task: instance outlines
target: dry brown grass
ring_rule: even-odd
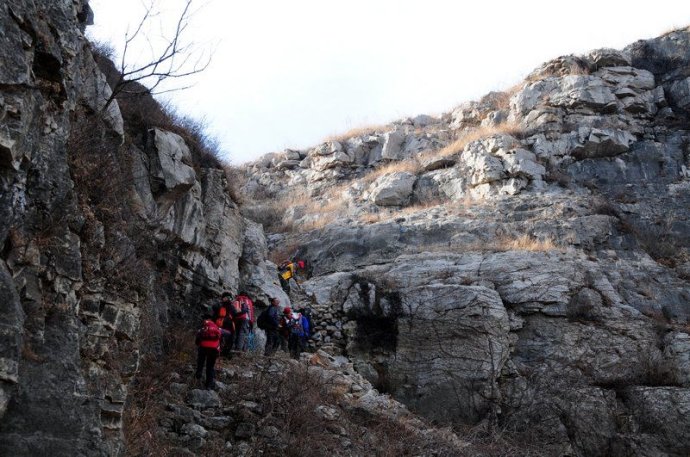
[[[370,134],[384,133],[386,131],[390,130],[390,125],[374,124],[372,125],[367,125],[353,128],[344,133],[331,135],[325,138],[322,142],[333,142],[331,141],[343,142],[353,138]]]
[[[163,357],[148,356],[142,359],[138,373],[129,390],[127,404],[123,417],[123,428],[125,439],[127,456],[155,455],[164,456],[171,455],[171,446],[162,440],[160,435],[156,433],[158,422],[164,411],[170,383],[174,381],[176,373],[184,372],[184,368],[193,364],[191,355],[195,353],[193,333],[185,328],[175,328],[168,331],[167,352]]]
[[[285,364],[278,373],[261,360],[239,359],[230,362],[236,370],[255,372],[251,378],[239,376],[232,381],[236,388],[219,393],[225,404],[233,405],[246,399],[261,405],[261,415],[246,415],[242,420],[261,426],[276,426],[280,432],[276,438],[267,439],[258,434],[252,441],[252,455],[266,455],[303,457],[357,455],[374,455],[384,457],[407,455],[459,455],[460,445],[449,436],[444,435],[442,430],[420,430],[424,423],[403,415],[396,417],[362,409],[342,396],[348,389],[338,382],[338,376],[320,375],[321,371],[302,365]],[[316,411],[324,407],[335,410],[338,418],[334,421],[324,420]],[[349,441],[347,448],[343,447],[343,436]]]
[[[342,194],[347,185],[330,188],[325,194],[324,198],[318,199],[309,195],[305,189],[299,189],[287,195],[264,204],[252,207],[250,212],[248,208],[244,207],[252,214],[246,214],[250,218],[262,224],[267,232],[278,233],[287,233],[312,230],[321,228],[335,221],[338,217],[343,215],[346,208],[346,202]],[[293,220],[286,219],[286,211],[290,208],[301,208],[303,212],[303,217],[311,221],[304,224],[295,225]]]
[[[421,153],[421,157],[446,157],[452,155],[461,153],[469,143],[494,135],[500,134],[519,135],[522,131],[520,127],[516,124],[506,122],[496,126],[490,127],[486,126],[482,126],[475,128],[460,133],[457,139],[445,147],[439,150],[432,150]]]
[[[364,214],[359,217],[360,222],[369,224],[387,221],[397,218],[410,216],[442,205],[446,203],[445,201],[439,199],[427,202],[415,204],[398,210],[381,211],[376,213],[368,213]]]
[[[492,245],[495,250],[502,251],[525,251],[538,252],[555,250],[559,248],[555,242],[551,238],[543,239],[538,239],[528,235],[522,235],[516,238],[506,237],[501,238],[494,243]]]
[[[416,158],[410,158],[408,159],[399,161],[391,162],[373,170],[363,177],[362,180],[366,185],[370,184],[380,177],[389,174],[397,172],[407,172],[417,174],[421,171],[421,166],[419,162]]]
[[[455,254],[474,252],[485,253],[515,251],[540,252],[547,252],[562,249],[553,240],[549,239],[540,240],[528,235],[522,235],[514,238],[510,237],[504,237],[488,241],[482,241],[470,242],[463,244],[455,244],[450,246],[447,244],[431,244],[408,246],[408,252],[450,253]]]
[[[688,25],[676,25],[678,26],[673,26],[667,29],[667,30],[660,34],[660,36],[664,36],[672,33],[684,31],[690,28]]]
[[[387,215],[380,212],[378,213],[366,213],[360,216],[359,219],[360,222],[368,224],[373,224],[378,223],[384,220],[387,220]]]
[[[347,205],[342,194],[346,186],[338,186],[328,190],[325,196],[325,200],[316,200],[312,199],[306,204],[305,217],[311,217],[311,221],[301,225],[298,230],[308,231],[319,229],[331,224],[344,214],[345,214]]]
[[[491,93],[493,99],[493,103],[496,110],[508,111],[509,108],[510,100],[518,91],[522,90],[525,84],[525,81],[522,81],[514,85],[503,91]]]
[[[333,223],[337,220],[340,215],[334,212],[325,212],[319,215],[317,219],[313,219],[300,225],[298,228],[301,231],[309,231],[321,229]]]

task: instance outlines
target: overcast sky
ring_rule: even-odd
[[[321,0],[194,0],[194,5],[202,7],[191,17],[188,37],[199,53],[214,48],[212,63],[206,71],[183,84],[195,83],[194,87],[167,95],[181,113],[207,121],[211,133],[219,140],[228,159],[237,164],[252,160],[264,153],[311,146],[327,136],[364,125],[386,123],[409,115],[445,113],[461,102],[476,99],[487,92],[513,86],[540,63],[560,55],[585,52],[600,47],[621,48],[638,39],[654,37],[669,30],[690,24],[690,6],[686,0],[625,1],[621,0],[538,1],[362,0],[337,1]],[[91,0],[96,23],[87,30],[90,36],[121,48],[127,27],[134,28],[143,13],[142,0]],[[184,0],[159,0],[160,14],[148,23],[148,36],[154,43],[169,19],[179,16]],[[130,60],[147,57],[146,51],[130,52]]]

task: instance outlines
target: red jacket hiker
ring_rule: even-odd
[[[196,345],[203,348],[211,348],[219,350],[220,349],[221,335],[221,331],[217,324],[211,319],[205,320],[202,328],[196,334]]]
[[[253,325],[255,320],[254,311],[254,305],[252,300],[244,293],[240,292],[233,303],[233,310],[232,312],[235,325],[235,350],[246,352],[249,348],[249,340],[253,330]]]
[[[215,385],[215,363],[220,351],[222,331],[211,318],[209,315],[204,321],[202,328],[197,331],[195,341],[198,347],[197,352],[197,363],[195,377],[200,381],[204,366],[206,367],[206,378],[205,387],[208,389],[213,389]]]

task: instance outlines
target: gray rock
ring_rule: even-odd
[[[610,67],[629,66],[630,62],[629,58],[625,56],[623,52],[614,49],[606,48],[591,51],[587,56],[597,67]]]
[[[668,93],[670,99],[674,105],[680,108],[685,109],[690,109],[690,77],[686,78],[675,82],[670,86]]]
[[[369,199],[375,204],[379,206],[402,206],[408,203],[411,197],[414,185],[417,179],[417,175],[407,172],[395,172],[379,177],[371,186],[370,195]]]
[[[280,433],[279,429],[277,427],[273,426],[264,426],[259,429],[257,433],[260,436],[267,438],[276,438]]]
[[[585,142],[571,150],[572,155],[578,158],[612,157],[628,151],[631,144],[637,139],[630,132],[626,131],[607,129],[591,129],[590,133],[586,136]]]
[[[255,425],[247,422],[241,422],[237,427],[234,433],[234,436],[236,439],[245,440],[249,439],[255,435],[256,429]]]
[[[215,391],[210,390],[192,389],[188,394],[186,399],[188,404],[194,407],[202,409],[220,407],[222,404],[220,399],[218,395]]]
[[[336,421],[339,417],[339,413],[337,409],[325,405],[321,405],[316,408],[315,413],[322,419],[328,421]]]
[[[402,151],[401,147],[405,137],[396,131],[385,133],[384,138],[383,148],[381,154],[382,159],[398,160],[402,159],[401,153]]]
[[[191,166],[191,154],[187,146],[179,135],[158,129],[152,129],[150,133],[153,145],[157,153],[157,157],[159,169],[159,174],[168,193],[173,194],[167,198],[174,198],[190,189],[195,182],[196,178],[196,174],[194,170]]]
[[[686,389],[670,387],[634,387],[625,392],[626,401],[630,404],[635,419],[639,424],[640,430],[658,436],[656,447],[656,453],[679,454],[686,453],[690,446],[690,438],[686,432],[690,424],[688,413],[688,406],[690,402],[690,392]]]
[[[171,383],[169,387],[170,392],[174,394],[175,395],[183,395],[187,392],[188,386],[187,384],[179,383]]]
[[[182,434],[188,435],[195,438],[206,438],[208,435],[208,431],[204,428],[197,424],[191,423],[187,423],[182,426],[181,430]]]
[[[594,76],[571,75],[563,77],[559,81],[559,85],[555,92],[549,96],[549,101],[553,106],[571,108],[577,108],[581,107],[603,112],[614,110],[616,106],[616,98],[607,85],[605,85],[601,78]]]

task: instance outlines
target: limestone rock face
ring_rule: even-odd
[[[377,205],[382,206],[401,206],[407,203],[411,196],[416,179],[416,175],[406,172],[400,172],[382,176],[372,184],[372,188],[370,192],[370,200]]]
[[[159,129],[125,142],[126,128],[117,100],[104,107],[112,93],[82,32],[90,18],[88,1],[13,1],[0,8],[0,246],[0,407],[0,455],[110,456],[123,454],[122,422],[130,384],[137,374],[142,355],[160,353],[172,320],[197,321],[203,305],[221,291],[255,287],[272,295],[278,288],[274,267],[264,262],[266,247],[261,227],[245,221],[226,190],[227,180],[222,170],[196,166],[188,147],[178,135]]]
[[[163,192],[168,193],[173,193],[172,199],[190,189],[196,180],[196,175],[194,169],[189,165],[192,161],[191,154],[183,139],[178,135],[158,129],[153,129],[150,133],[151,137],[151,141],[156,154],[153,161],[155,167],[151,174],[161,180],[164,188]]]
[[[521,84],[505,93],[495,93],[465,104],[427,124],[406,119],[342,142],[344,150],[355,144],[362,160],[318,174],[304,169],[278,173],[254,164],[245,169],[250,183],[270,176],[275,198],[302,189],[323,206],[312,213],[305,205],[298,216],[286,211],[283,222],[322,219],[322,225],[269,235],[269,246],[293,245],[309,263],[311,276],[291,298],[294,304],[309,303],[317,315],[312,347],[349,357],[355,369],[374,386],[436,421],[500,427],[542,437],[544,455],[615,456],[686,455],[690,450],[682,430],[688,426],[682,414],[688,392],[690,267],[689,160],[686,100],[687,67],[690,62],[690,30],[683,29],[618,50],[600,49],[582,56],[562,56],[539,67]],[[322,146],[303,151],[313,157]],[[406,186],[393,183],[404,176]]]

